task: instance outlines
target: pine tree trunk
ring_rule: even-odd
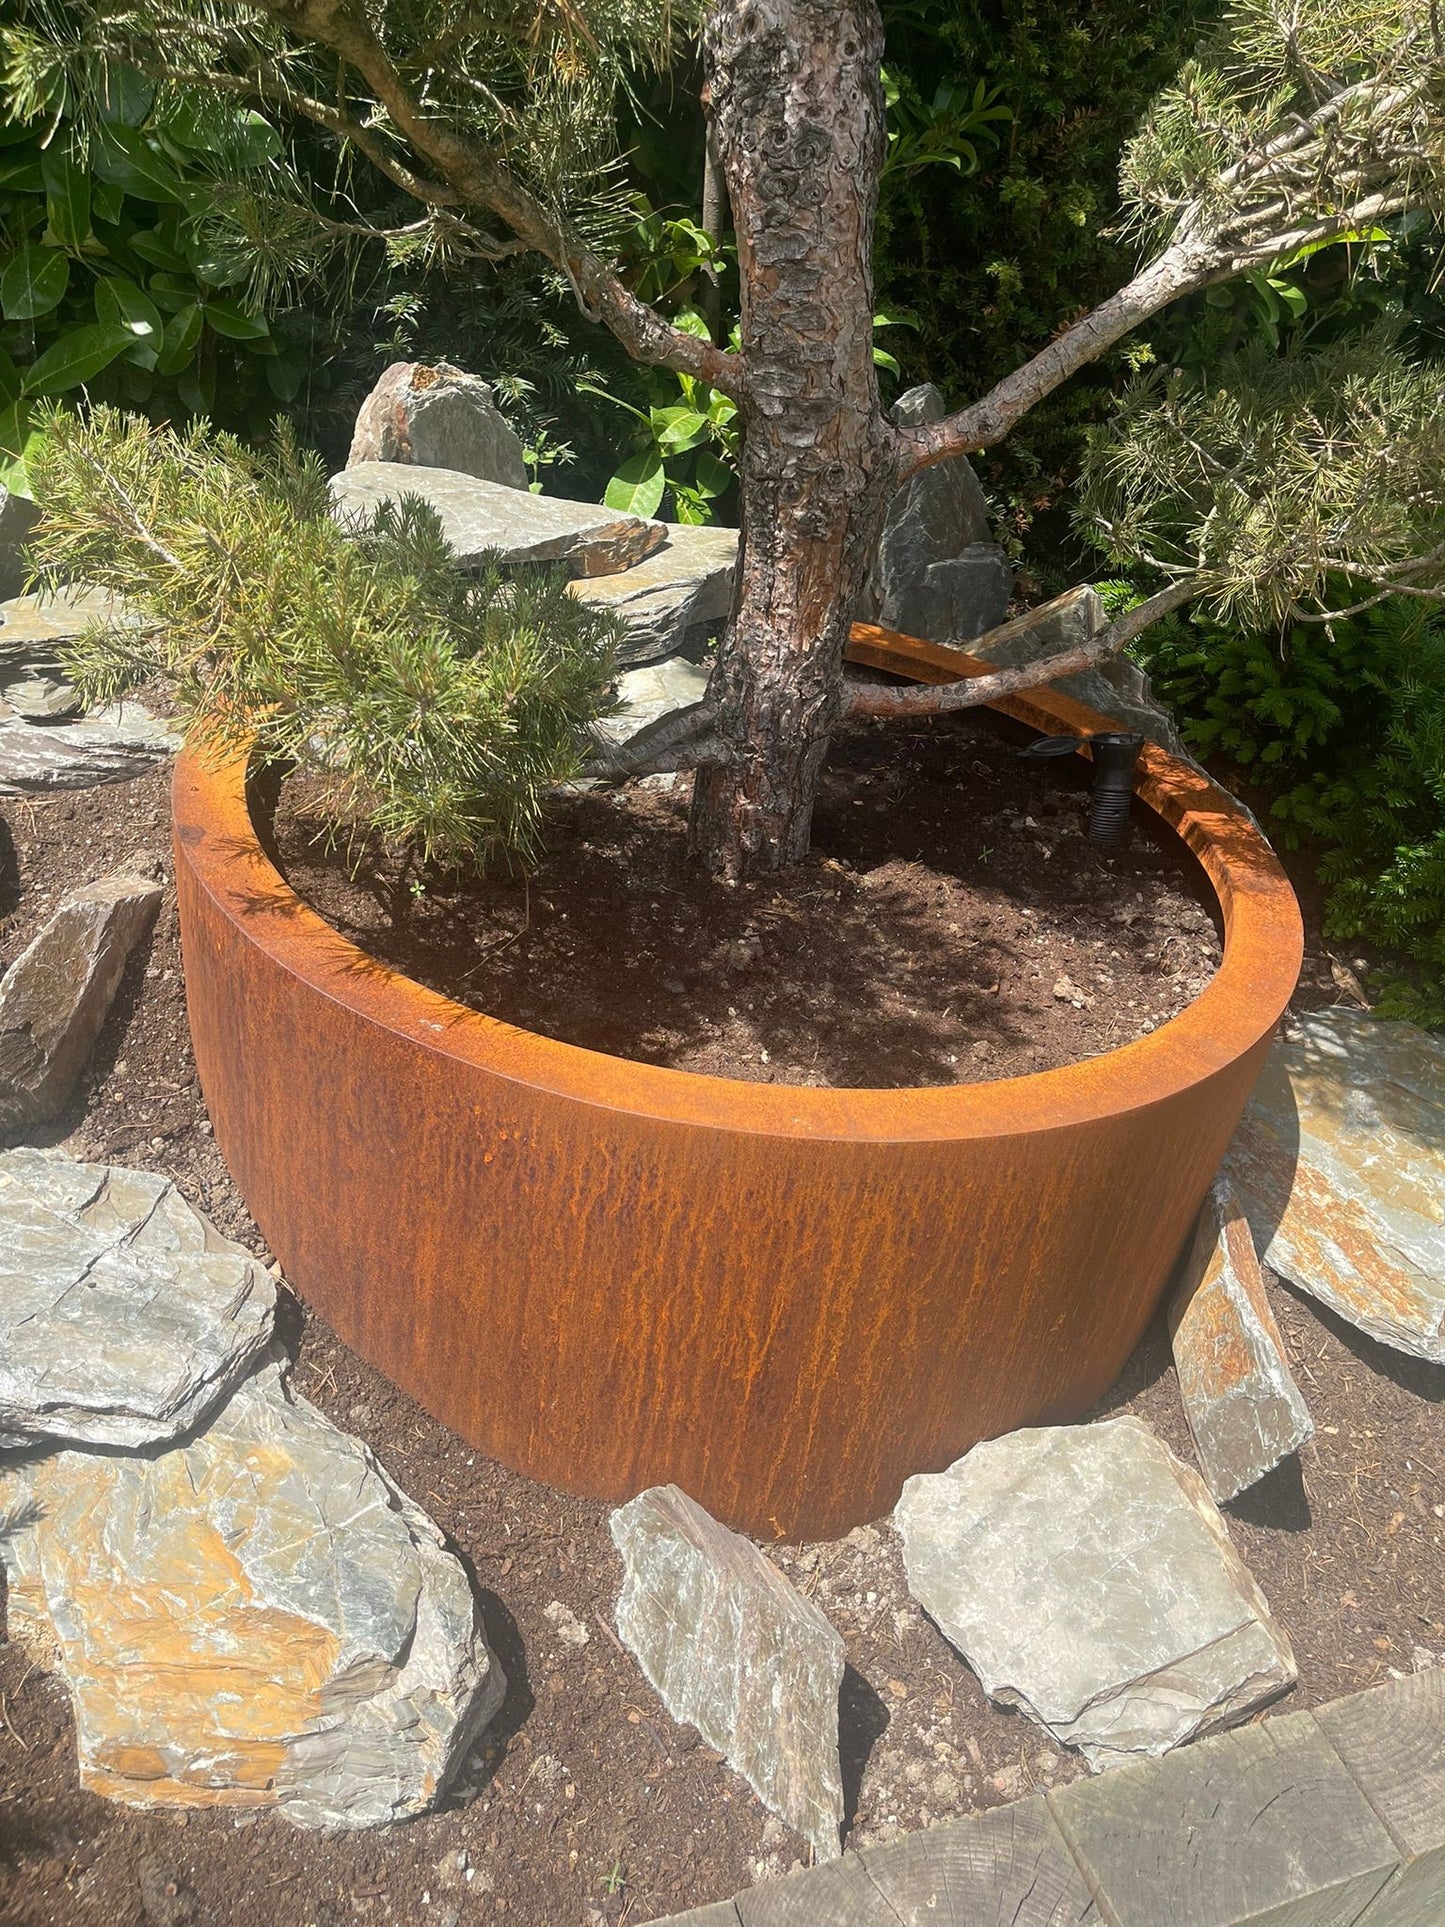
[[[806,853],[817,783],[840,706],[848,622],[876,546],[894,477],[884,442],[872,350],[872,238],[884,138],[881,20],[875,0],[718,0],[705,33],[709,96],[727,179],[739,251],[746,388],[742,401],[742,539],[733,612],[710,691],[731,762],[699,773],[691,826],[693,849],[716,871],[731,877],[774,870]]]

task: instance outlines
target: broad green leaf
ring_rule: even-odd
[[[195,151],[218,154],[240,168],[257,167],[280,156],[283,141],[271,123],[256,110],[237,108],[228,102],[194,96],[166,118],[165,131],[170,140]]]
[[[213,372],[193,365],[186,368],[177,379],[176,390],[179,400],[192,413],[202,415],[209,414],[214,406],[215,394],[215,381]]]
[[[703,340],[712,341],[712,331],[710,325],[703,315],[691,307],[683,307],[672,318],[673,325],[680,331]]]
[[[126,327],[115,323],[97,323],[69,330],[58,338],[22,375],[23,391],[27,397],[58,394],[87,382],[134,343],[134,337]]]
[[[246,315],[236,304],[220,301],[207,301],[204,306],[204,318],[217,334],[240,341],[250,341],[264,338],[270,333],[265,317]]]
[[[275,396],[283,402],[289,403],[295,399],[301,388],[305,370],[305,365],[301,358],[281,356],[267,362],[265,371],[268,385]]]
[[[92,177],[90,182],[91,192],[92,215],[94,220],[113,225],[119,222],[123,211],[124,199],[123,190],[115,184]]]
[[[874,364],[887,370],[901,379],[901,368],[896,358],[880,347],[875,344],[872,351],[872,356]]]
[[[244,281],[250,272],[250,265],[243,254],[233,249],[219,249],[203,245],[197,247],[190,255],[190,265],[197,280],[207,286],[218,288],[233,287]]]
[[[168,243],[156,231],[147,229],[138,231],[129,237],[128,244],[134,253],[153,267],[174,272],[183,272],[187,264],[182,254]]]
[[[7,320],[31,319],[48,313],[60,304],[69,283],[70,262],[64,254],[52,248],[27,247],[16,250],[0,274],[0,309]]]
[[[106,65],[100,86],[99,103],[102,119],[110,125],[136,129],[144,123],[155,96],[155,84],[134,69],[119,65]]]
[[[120,276],[106,276],[97,281],[94,299],[97,316],[100,321],[122,325],[128,329],[133,339],[127,359],[146,369],[155,368],[163,337],[164,322],[156,306],[135,282]]]
[[[163,375],[176,375],[189,363],[201,338],[204,324],[200,305],[193,302],[168,319],[165,326],[162,346],[158,357],[157,370]]]
[[[0,190],[13,194],[42,193],[45,185],[41,159],[37,153],[22,152],[0,160]]]
[[[92,166],[101,179],[113,183],[137,198],[160,202],[184,202],[192,197],[178,174],[138,131],[125,127],[113,126],[105,129],[92,148]]]
[[[91,196],[89,175],[58,142],[46,149],[42,157],[42,172],[47,198],[47,215],[51,230],[60,246],[77,249],[91,234]]]
[[[654,516],[661,502],[667,484],[661,456],[655,448],[637,454],[623,463],[607,484],[603,499],[605,507],[647,518]]]
[[[705,449],[699,452],[695,463],[694,486],[705,498],[713,499],[725,493],[734,481],[733,471],[717,455]]]
[[[30,428],[28,407],[22,400],[0,412],[0,486],[12,494],[31,498],[33,493],[26,465],[26,457],[41,439],[38,433]]]
[[[709,422],[706,415],[686,408],[674,407],[652,410],[652,426],[658,446],[667,454],[679,454],[696,446],[708,434]]]

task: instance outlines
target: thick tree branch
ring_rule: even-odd
[[[933,685],[901,687],[850,683],[843,713],[849,718],[870,717],[888,720],[914,719],[967,709],[1059,680],[1117,654],[1140,633],[1199,594],[1204,586],[1202,579],[1193,577],[1179,580],[1104,627],[1084,643],[1030,663],[991,672],[970,650],[971,666],[960,665],[961,680]],[[1016,635],[1021,623],[1016,621],[975,640],[973,650],[984,648],[1005,632]],[[1029,613],[1039,627],[1056,611],[1057,604],[1046,604]]]
[[[607,265],[522,185],[491,152],[425,111],[399,73],[361,10],[340,0],[258,0],[263,10],[291,33],[333,50],[360,76],[399,133],[465,204],[485,208],[566,275],[586,313],[605,324],[635,359],[687,373],[736,398],[744,385],[739,358],[676,328],[634,295]]]
[[[712,704],[704,700],[665,715],[621,745],[607,741],[594,731],[594,748],[583,771],[584,776],[620,779],[699,768],[720,766],[731,760],[728,750],[715,733],[718,713]]]

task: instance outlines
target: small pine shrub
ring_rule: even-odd
[[[1382,986],[1380,1012],[1445,1028],[1445,618],[1398,599],[1331,625],[1295,625],[1283,639],[1223,629],[1198,615],[1162,624],[1144,637],[1140,654],[1160,694],[1176,711],[1185,740],[1200,754],[1221,756],[1253,774],[1271,792],[1270,817],[1285,848],[1309,841],[1319,853],[1318,873],[1328,892],[1326,935],[1346,940],[1359,937],[1396,950],[1411,968]]]
[[[589,724],[606,710],[620,623],[571,596],[562,570],[459,572],[433,509],[409,497],[344,530],[333,517],[324,467],[281,425],[270,445],[257,452],[201,423],[178,431],[99,407],[86,419],[57,411],[47,421],[32,480],[43,514],[32,543],[43,587],[81,579],[113,592],[147,619],[147,627],[95,626],[73,646],[67,667],[87,700],[104,701],[157,676],[172,686],[190,738],[223,753],[253,740],[262,757],[307,766],[320,776],[322,811],[336,824],[358,827],[428,863],[479,866],[495,858],[525,862],[535,853],[548,791],[579,773]]]

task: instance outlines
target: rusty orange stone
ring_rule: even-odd
[[[819,1089],[753,1084],[633,1063],[535,1035],[460,1006],[381,966],[301,904],[264,852],[248,805],[245,762],[181,758],[173,787],[177,880],[195,1056],[220,1149],[287,1276],[347,1342],[471,1443],[515,1469],[579,1494],[622,1502],[649,1485],[675,1483],[731,1527],[767,1538],[826,1538],[890,1510],[907,1475],[943,1469],[975,1442],[1016,1426],[1076,1419],[1111,1385],[1153,1313],[1244,1105],[1299,971],[1302,926],[1288,880],[1246,815],[1199,771],[1146,747],[1138,792],[1198,857],[1219,898],[1226,939],[1220,972],[1196,1001],[1153,1034],[1087,1063],[996,1083],[908,1090]],[[851,653],[925,682],[986,669],[966,654],[859,627]],[[1047,732],[1104,728],[1106,719],[1062,696],[1033,691],[1000,707]]]

